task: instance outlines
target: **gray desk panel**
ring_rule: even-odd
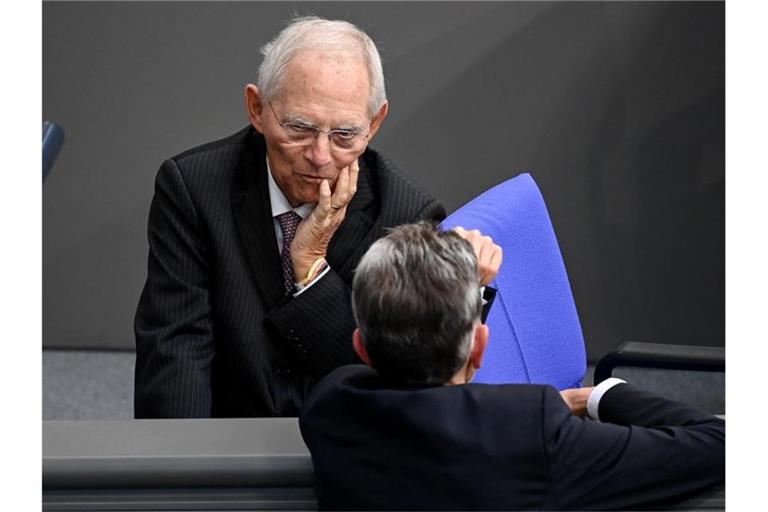
[[[43,511],[50,511],[245,510],[315,510],[317,505],[313,489],[313,470],[309,453],[301,439],[296,418],[254,419],[87,421],[43,421]],[[718,488],[668,510],[723,510],[725,501],[724,488]]]
[[[250,511],[273,510],[317,510],[317,504],[313,490],[309,488],[234,488],[143,489],[51,490],[45,492],[43,506],[43,511],[171,511]]]
[[[43,423],[43,484],[46,489],[60,488],[143,487],[249,486],[267,487],[278,486],[313,486],[313,471],[310,455],[301,438],[295,418],[255,419],[96,421],[49,421]]]

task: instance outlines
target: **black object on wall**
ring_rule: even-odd
[[[64,131],[60,126],[53,122],[45,120],[42,124],[42,178],[44,182],[47,177],[64,142]]]
[[[725,10],[723,2],[644,2],[402,3],[44,2],[43,7],[43,114],[67,126],[68,143],[44,189],[43,343],[47,347],[133,348],[132,319],[146,272],[146,222],[155,173],[162,160],[189,147],[233,132],[245,125],[241,88],[255,77],[261,47],[295,13],[347,18],[369,32],[381,48],[391,108],[389,117],[373,144],[453,209],[498,182],[524,171],[533,172],[548,205],[571,281],[591,361],[628,339],[662,343],[724,345],[724,216]]]

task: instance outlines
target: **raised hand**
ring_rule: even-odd
[[[503,252],[501,247],[495,244],[490,236],[485,236],[478,230],[467,230],[459,226],[453,230],[471,244],[473,248],[478,261],[478,267],[480,284],[484,286],[491,282],[498,273],[503,260]]]
[[[328,180],[323,180],[319,186],[319,201],[311,213],[300,222],[291,245],[291,256],[295,276],[298,281],[304,279],[312,264],[319,258],[324,258],[331,239],[345,217],[348,204],[356,194],[359,165],[356,158],[351,164],[341,170],[332,194]]]

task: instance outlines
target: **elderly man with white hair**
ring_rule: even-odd
[[[355,326],[350,304],[350,287],[354,269],[367,248],[390,227],[423,219],[437,221],[445,217],[443,205],[410,182],[386,157],[368,146],[388,114],[381,59],[373,40],[351,23],[309,17],[296,19],[261,50],[264,55],[256,83],[245,86],[245,107],[251,125],[231,136],[189,150],[165,161],[158,171],[148,225],[149,251],[147,280],[136,313],[135,417],[179,417],[296,416],[313,383],[338,366],[359,361],[349,341]],[[458,230],[473,246],[480,261],[479,284],[491,282],[501,263],[501,249],[478,232]]]

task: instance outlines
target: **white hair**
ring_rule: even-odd
[[[369,113],[373,118],[386,101],[386,96],[383,72],[380,56],[375,44],[367,34],[351,23],[340,20],[329,20],[315,16],[295,17],[289,25],[261,49],[264,59],[259,69],[257,85],[266,102],[270,101],[278,95],[283,87],[287,68],[292,58],[299,52],[312,49],[337,53],[356,52],[360,54],[367,68],[370,86],[369,101]]]

